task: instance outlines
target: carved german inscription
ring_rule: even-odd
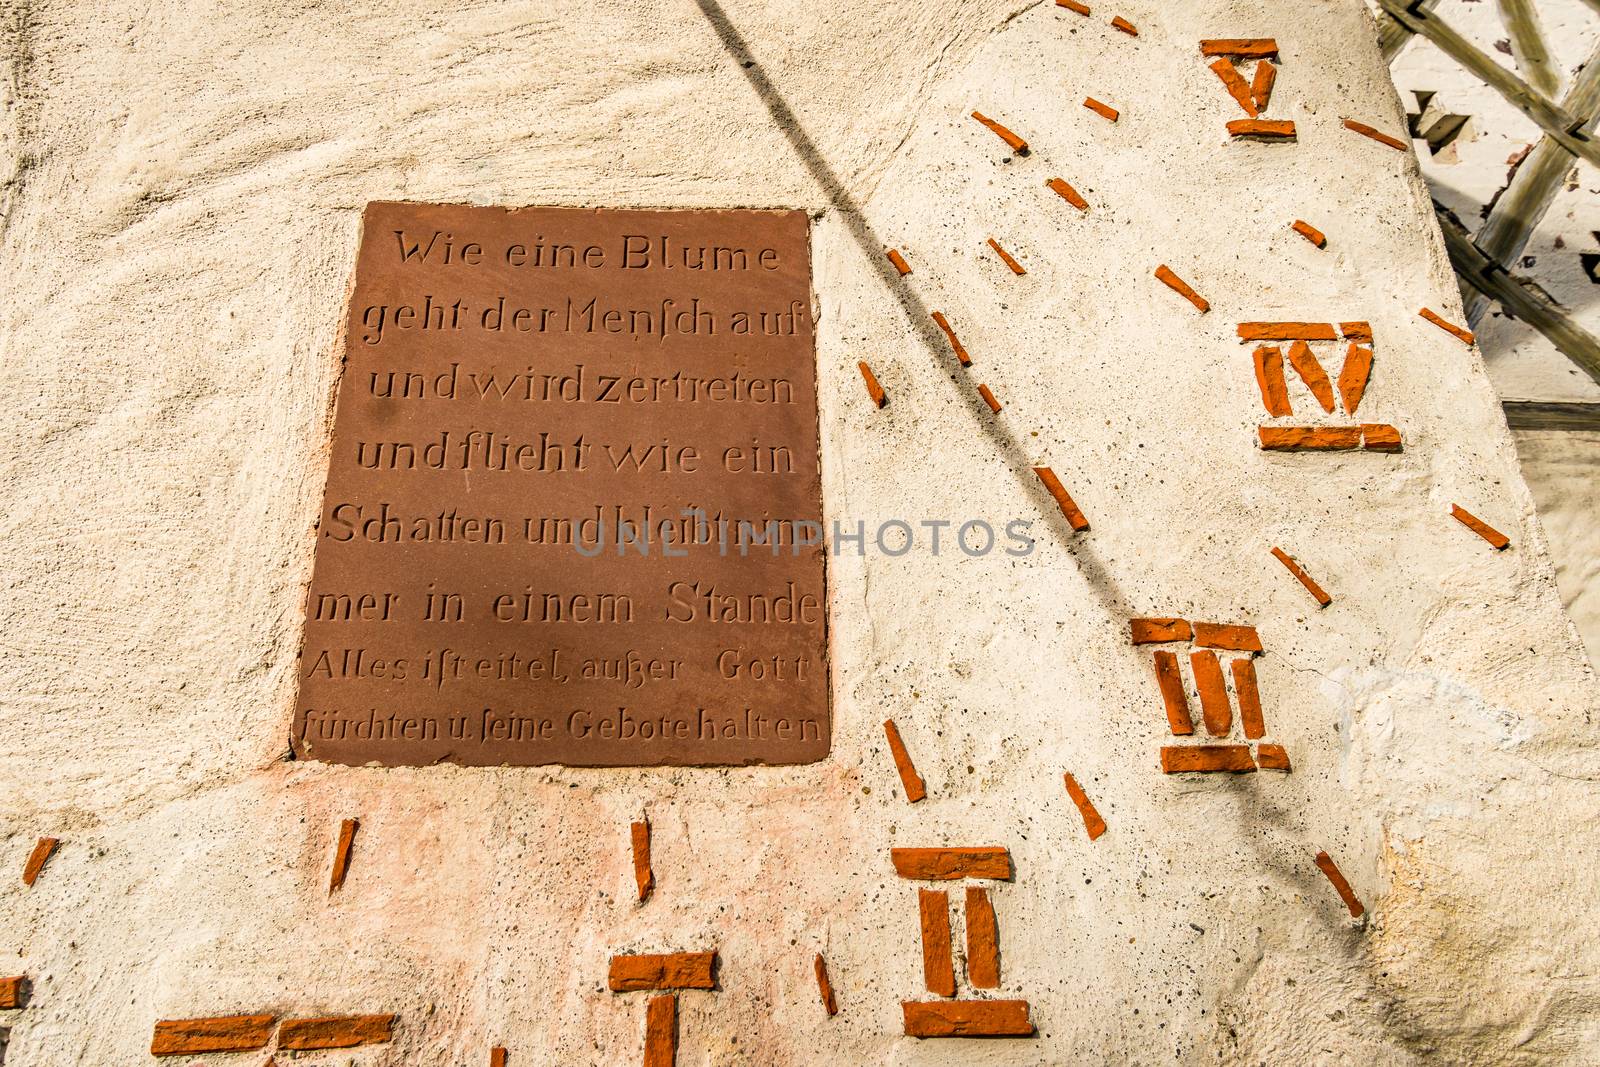
[[[699,765],[812,762],[827,755],[831,736],[808,224],[803,211],[529,210],[375,202],[365,212],[301,657],[293,744],[297,757],[350,764]]]

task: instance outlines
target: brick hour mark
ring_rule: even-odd
[[[908,802],[913,803],[919,802],[926,797],[926,790],[924,781],[917,771],[893,720],[885,720],[884,727],[892,758],[901,781]]]
[[[329,894],[341,888],[346,879],[351,859],[354,838],[359,827],[359,820],[351,818],[342,821],[337,840],[330,876]]]

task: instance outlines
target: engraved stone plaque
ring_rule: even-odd
[[[802,211],[526,210],[376,202],[365,211],[301,656],[292,743],[297,757],[352,764],[699,765],[811,762],[826,756],[830,741],[826,603],[807,217]]]

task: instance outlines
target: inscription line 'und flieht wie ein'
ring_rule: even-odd
[[[824,550],[810,533],[822,524],[807,217],[800,211],[525,210],[375,202],[364,218],[301,656],[292,743],[297,757],[352,764],[705,765],[814,762],[830,745]]]

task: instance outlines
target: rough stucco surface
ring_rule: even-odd
[[[1403,120],[1359,0],[1283,5],[1127,0],[1137,40],[1050,6],[728,3],[757,67],[743,70],[694,3],[383,6],[357,15],[323,6],[15,3],[4,9],[3,430],[3,851],[17,871],[39,834],[64,840],[37,886],[0,889],[0,972],[33,976],[34,1004],[12,1017],[7,1067],[144,1063],[154,1020],[228,1012],[398,1012],[395,1043],[318,1062],[480,1064],[502,1043],[518,1065],[637,1062],[644,1003],[603,991],[611,952],[720,948],[721,990],[681,997],[682,1063],[1586,1063],[1600,1044],[1595,865],[1584,844],[1600,806],[1591,733],[1600,695],[1556,592],[1540,526],[1480,357],[1414,315],[1462,313],[1414,160],[1340,129],[1347,113],[1394,131]],[[338,331],[364,203],[397,198],[485,203],[812,207],[825,507],[833,519],[1034,518],[1034,556],[838,556],[833,568],[834,756],[812,767],[731,771],[361,770],[283,761],[337,369]],[[1018,876],[997,890],[1005,994],[1028,998],[1041,1034],[1027,1042],[919,1042],[900,1036],[899,1000],[922,996],[914,886],[892,876],[890,846],[1007,844]],[[1294,774],[1169,779],[1156,769],[1164,727],[1147,654],[1127,645],[1127,617],[1149,613],[1257,624],[1267,722],[1295,759]],[[1254,449],[1255,390],[1237,321],[1371,319],[1378,339],[1370,415],[1406,433],[1402,456],[1269,456]],[[1285,54],[1272,113],[1300,124],[1299,146],[1228,145],[1221,124],[1237,114],[1196,52],[1199,37],[1276,35]],[[645,812],[655,825],[656,897],[634,904],[626,825]],[[882,740],[885,716],[899,721],[931,796],[907,807]],[[1054,466],[1095,526],[1071,538],[1026,469]],[[807,167],[751,85],[758,74],[780,92],[823,162]],[[340,818],[363,820],[349,882],[330,901],[327,864]],[[1266,552],[1275,543],[1294,552],[1337,598],[1320,612]],[[949,312],[979,363],[959,372],[916,313]],[[1352,923],[1310,860],[1333,852],[1370,912]],[[1091,845],[1060,783],[1069,769],[1112,827]],[[1034,142],[1023,160],[963,116],[975,106],[1006,119]],[[1513,537],[1499,555],[1447,517],[1458,501]],[[1214,303],[1203,318],[1150,277],[1166,261]],[[809,970],[825,952],[843,1011],[826,1021]],[[882,244],[906,248],[918,272],[891,286],[875,258]],[[894,400],[874,413],[854,371],[870,358]],[[1096,205],[1081,217],[1042,188],[1059,173]],[[1013,279],[981,247],[993,233],[1030,266]],[[1324,226],[1333,244],[1321,253],[1285,228],[1297,216]],[[1090,92],[1124,109],[1115,127],[1077,106]],[[970,391],[981,379],[1007,404],[992,418]]]

